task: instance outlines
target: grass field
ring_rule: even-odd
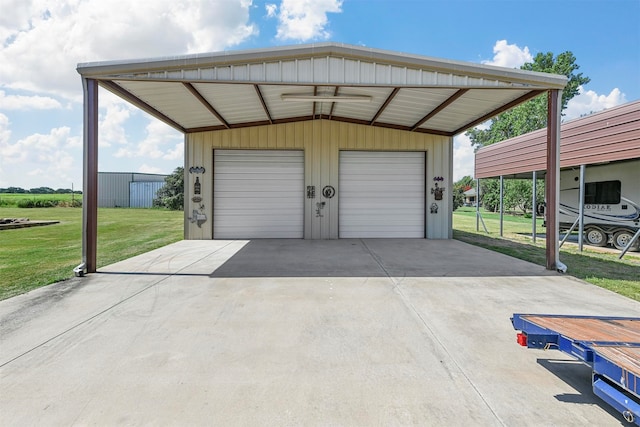
[[[0,193],[0,206],[10,207],[16,205],[21,200],[51,200],[68,202],[72,202],[72,200],[82,200],[82,194],[51,194],[7,193]]]
[[[32,220],[59,220],[59,224],[27,228],[0,230],[0,300],[52,283],[69,278],[73,276],[73,268],[80,264],[82,255],[82,208],[43,208],[23,209],[11,207],[0,207],[0,218],[28,218]],[[110,264],[183,239],[183,212],[152,209],[98,209],[98,267]]]
[[[23,209],[12,207],[0,206],[0,218],[29,218],[33,220],[59,220],[59,224],[44,226],[0,231],[0,300],[52,283],[72,277],[74,268],[81,262],[81,228],[82,208],[43,208]],[[183,236],[183,212],[151,209],[98,209],[98,268],[180,240]],[[499,236],[498,214],[482,213],[489,232],[476,232],[476,214],[473,208],[459,208],[453,214],[454,238],[541,265],[546,265],[544,239],[540,239],[534,245],[530,236],[532,226],[531,219],[505,215],[504,228],[504,239]],[[640,257],[629,256],[617,261],[617,254],[606,254],[587,249],[581,254],[574,245],[565,245],[561,250],[561,261],[568,265],[568,274],[640,301]],[[546,232],[539,219],[538,233]]]
[[[534,244],[531,237],[532,225],[532,219],[504,215],[503,238],[499,237],[499,214],[482,212],[482,216],[490,234],[485,233],[480,223],[480,231],[476,231],[476,214],[474,208],[460,208],[454,212],[453,218],[454,238],[472,244],[499,252],[540,265],[546,265],[545,246],[545,239],[540,239]],[[640,257],[633,255],[628,255],[622,260],[617,259],[618,252],[612,253],[605,253],[594,248],[584,247],[584,251],[580,253],[576,245],[564,244],[560,251],[560,260],[568,266],[567,274],[621,294],[640,302]],[[537,233],[545,234],[546,229],[541,226],[542,220],[538,219]]]

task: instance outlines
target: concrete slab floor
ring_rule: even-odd
[[[238,241],[183,241],[101,269],[98,273],[64,282],[0,302],[0,416],[3,425],[429,425],[466,426],[623,425],[620,416],[591,394],[589,368],[558,353],[519,348],[509,318],[515,312],[640,316],[639,303],[575,279],[545,270],[541,267],[452,240],[348,239],[329,241],[278,240]]]

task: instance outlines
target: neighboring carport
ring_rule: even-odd
[[[627,185],[636,188],[640,179],[640,171],[627,162],[640,160],[640,101],[632,102],[561,124],[561,138],[559,163],[562,170],[579,169],[579,188],[584,189],[585,170],[587,166],[600,166],[611,163],[620,165],[620,170],[631,170],[627,177]],[[500,177],[507,178],[533,179],[534,184],[537,178],[548,176],[547,152],[547,130],[542,129],[478,149],[475,158],[475,178],[480,179]],[[557,234],[558,225],[551,222],[557,221],[557,215],[547,215],[547,249],[550,242],[557,245]],[[580,222],[579,242],[582,248],[584,193],[581,190],[580,211],[578,218]],[[549,193],[547,193],[547,212],[551,214],[558,212],[549,206]]]
[[[96,271],[97,212],[96,191],[98,136],[98,85],[103,87],[185,134],[185,170],[194,168],[194,176],[208,168],[213,149],[199,154],[189,151],[195,140],[228,135],[230,140],[243,137],[235,131],[245,129],[261,138],[275,126],[298,122],[315,123],[300,136],[313,142],[293,146],[314,159],[303,180],[307,188],[307,199],[313,199],[315,186],[327,200],[337,184],[337,162],[344,166],[350,159],[338,157],[346,145],[327,146],[330,135],[338,135],[334,123],[345,123],[356,126],[362,135],[384,129],[394,133],[382,143],[366,141],[366,151],[394,151],[393,139],[405,140],[402,150],[427,152],[424,136],[432,137],[431,147],[440,152],[441,163],[434,166],[432,155],[418,169],[424,178],[433,176],[431,192],[424,183],[421,215],[426,216],[426,206],[439,209],[434,200],[443,200],[436,232],[419,221],[406,235],[430,234],[438,238],[451,237],[451,209],[447,192],[444,199],[433,198],[439,183],[446,188],[452,185],[452,137],[538,95],[549,92],[547,169],[553,171],[558,169],[557,157],[560,113],[559,102],[566,78],[562,76],[439,59],[332,43],[320,44],[234,52],[188,55],[178,57],[78,64],[78,72],[82,75],[84,91],[84,171],[83,262],[76,270],[78,274]],[[339,237],[337,215],[344,220],[357,211],[334,204],[326,216],[321,213],[322,202],[304,204],[303,237],[324,239]],[[184,195],[190,206],[185,215],[185,235],[216,214],[209,202],[200,210],[193,206],[213,192],[213,179],[204,183],[185,172],[185,182],[189,183]],[[552,242],[546,267],[554,270],[557,250]],[[325,185],[327,179],[319,169],[326,169],[333,185]],[[221,141],[216,148],[232,145],[234,141]],[[351,127],[339,131],[348,140]],[[193,159],[207,159],[203,164],[191,164]],[[300,229],[286,230],[299,237]],[[555,182],[555,174],[549,173],[549,183]],[[554,207],[555,199],[550,198],[547,205]],[[354,230],[346,226],[345,236]],[[192,238],[212,238],[204,234]],[[261,146],[257,143],[248,147],[254,149]],[[394,235],[405,231],[394,229]]]

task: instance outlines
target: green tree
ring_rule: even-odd
[[[505,195],[504,200],[505,210],[515,211],[516,209],[526,215],[529,211],[533,211],[532,201],[533,189],[532,180],[526,179],[510,179],[505,181]],[[544,197],[544,181],[539,180],[537,183],[537,193],[536,198],[538,202],[542,202]]]
[[[452,192],[453,196],[453,209],[456,209],[464,204],[464,192],[474,187],[474,179],[470,176],[465,176],[458,181],[454,183]]]
[[[504,179],[503,208],[505,212],[512,211],[521,211],[524,215],[533,210],[532,201],[533,186],[531,179]],[[481,195],[482,203],[486,210],[497,212],[499,209],[500,198],[499,200],[500,192],[499,179],[482,179],[481,184],[482,193]],[[538,180],[536,190],[536,198],[539,204],[544,200],[544,180]]]
[[[183,210],[184,204],[184,171],[183,167],[177,167],[173,173],[165,178],[165,184],[157,193],[157,198],[153,200],[153,205],[157,207],[163,207],[172,210]]]
[[[481,193],[479,199],[482,207],[489,211],[494,212],[498,211],[499,207],[499,193],[500,195],[499,186],[499,179],[482,179],[480,181]]]
[[[537,97],[497,116],[491,120],[491,126],[487,129],[471,129],[466,133],[475,149],[511,138],[546,127],[547,123],[547,94]],[[587,84],[591,79],[576,71],[580,68],[572,52],[567,51],[555,56],[550,52],[537,54],[532,62],[523,64],[520,69],[531,71],[559,74],[567,76],[568,82],[562,93],[562,111],[566,108],[568,101],[579,93],[579,86]]]

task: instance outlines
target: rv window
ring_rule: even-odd
[[[585,204],[616,204],[620,203],[621,185],[621,181],[615,180],[617,181],[607,181],[587,183],[585,185]]]

